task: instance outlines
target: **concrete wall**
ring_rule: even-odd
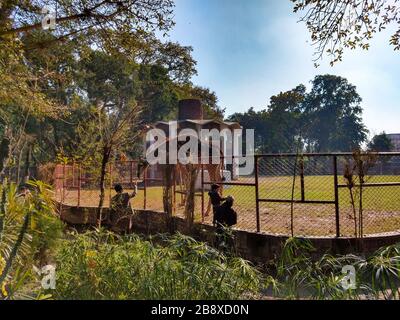
[[[126,220],[119,225],[120,229],[127,230],[131,224],[129,232],[133,232],[146,235],[179,232],[190,235],[197,239],[211,244],[214,240],[214,227],[203,224],[196,224],[192,230],[188,232],[185,220],[174,216],[170,221],[166,213],[141,210],[135,210],[135,214],[131,217],[130,221]],[[266,263],[278,255],[279,257],[282,246],[288,237],[249,232],[240,230],[234,230],[235,245],[238,255],[256,263]],[[358,253],[362,253],[366,254],[371,253],[381,247],[400,242],[400,235],[391,236],[364,238],[361,244],[357,239],[347,238],[308,238],[313,244],[316,249],[315,256],[320,256],[325,253],[337,254]],[[61,211],[61,219],[68,224],[79,226],[96,224],[97,208],[80,208],[63,206]],[[108,209],[104,209],[103,213],[108,215]]]

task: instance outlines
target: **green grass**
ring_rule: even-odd
[[[400,187],[370,187],[364,189],[363,203],[366,209],[377,210],[400,210]],[[312,201],[319,200],[330,201],[334,200],[334,176],[307,176],[304,181],[305,191],[305,199]],[[260,197],[268,199],[282,199],[291,200],[292,177],[283,176],[283,177],[262,178],[260,181]],[[375,176],[368,179],[366,183],[375,183],[400,182],[400,176]],[[340,207],[347,208],[351,207],[348,188],[340,189],[339,200]],[[296,179],[294,199],[301,200],[301,191],[300,180],[299,178]],[[345,185],[345,179],[339,176],[339,184]]]

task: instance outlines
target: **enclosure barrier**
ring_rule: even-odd
[[[250,174],[238,176],[239,159],[222,158],[222,165],[218,167],[218,179],[211,179],[211,168],[206,165],[198,165],[197,170],[195,201],[195,219],[204,223],[212,224],[212,213],[209,207],[207,193],[212,183],[220,183],[223,196],[232,195],[235,199],[235,209],[238,214],[237,228],[254,232],[262,232],[271,234],[316,237],[360,237],[400,233],[400,153],[332,153],[318,154],[306,153],[304,154],[270,154],[254,156],[254,169]],[[116,161],[108,166],[105,181],[107,187],[104,206],[108,206],[114,193],[113,184],[120,183],[129,192],[136,182],[140,191],[132,202],[133,208],[163,211],[163,186],[166,182],[165,168],[161,165],[148,166],[142,161]],[[56,165],[54,177],[56,196],[60,203],[77,206],[97,206],[99,202],[99,166],[88,166],[78,163],[65,163]],[[172,184],[172,215],[184,216],[185,202],[187,190],[182,171],[178,166],[174,166],[169,177]]]

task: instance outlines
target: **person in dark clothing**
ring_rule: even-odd
[[[130,199],[134,198],[136,196],[137,192],[137,186],[135,183],[134,190],[131,195],[130,194],[126,192],[124,193],[123,187],[119,184],[115,184],[114,188],[117,194],[111,199],[111,210],[110,215],[111,213],[110,220],[111,224],[113,225],[117,223],[119,219],[127,214],[128,209],[130,209]]]
[[[208,193],[209,197],[209,202],[207,211],[206,216],[210,215],[209,214],[210,207],[212,206],[213,210],[213,224],[215,224],[215,214],[217,209],[221,204],[222,202],[226,200],[226,199],[222,197],[219,191],[220,190],[220,186],[216,184],[213,184],[211,187],[211,191]]]
[[[228,196],[223,204],[218,207],[215,214],[214,219],[214,225],[216,228],[216,245],[218,246],[225,240],[230,240],[228,239],[224,239],[224,229],[231,227],[237,223],[237,215],[236,211],[231,207],[233,207],[234,199],[232,196]]]

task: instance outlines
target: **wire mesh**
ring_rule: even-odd
[[[277,234],[305,236],[331,236],[335,234],[336,225],[335,220],[334,192],[333,163],[332,157],[320,156],[302,156],[289,155],[285,156],[260,156],[258,161],[259,183],[260,219],[261,231],[268,233]]]
[[[302,236],[345,237],[357,237],[398,233],[400,229],[400,154],[375,154],[358,158],[351,154],[307,154],[299,156],[291,155],[261,155],[256,157],[254,170],[243,175],[238,174],[238,166],[226,163],[216,168],[220,174],[214,175],[214,167],[199,166],[195,190],[195,221],[212,224],[212,209],[208,210],[208,191],[212,183],[220,183],[223,198],[231,194],[235,199],[234,208],[238,214],[238,223],[235,228],[253,232],[258,231],[271,234]],[[126,191],[131,192],[136,182],[140,191],[131,202],[132,208],[163,211],[163,167],[159,165],[144,168],[139,161],[121,161],[113,163],[107,167],[105,178],[105,196],[103,205],[107,208],[114,193],[113,184],[120,183]],[[54,171],[54,182],[57,201],[73,206],[91,207],[98,206],[100,198],[100,166],[86,165],[74,163],[57,165]],[[173,214],[185,219],[185,204],[187,191],[179,170],[175,167],[171,177],[173,192]]]
[[[342,174],[339,180],[341,187],[339,199],[340,199],[341,227],[342,235],[349,236],[368,236],[389,234],[398,232],[400,229],[400,155],[377,154],[373,154],[369,157],[364,157],[361,163],[357,163],[353,157],[347,156],[340,157],[341,163],[339,171]],[[345,179],[343,173],[347,170],[353,175],[352,179],[353,183],[349,182],[349,178]]]

